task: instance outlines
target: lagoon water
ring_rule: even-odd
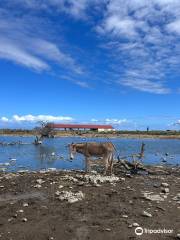
[[[102,141],[107,141],[107,139],[99,138],[91,138],[69,137],[53,138],[44,140],[42,145],[35,146],[31,143],[34,141],[34,137],[22,137],[0,136],[0,142],[7,142],[5,143],[20,141],[27,144],[22,145],[4,146],[0,146],[0,171],[4,163],[8,163],[10,159],[16,159],[16,163],[6,167],[7,171],[30,170],[38,170],[50,168],[65,169],[84,169],[84,165],[83,156],[78,153],[73,161],[69,160],[68,148],[67,145],[72,142],[77,143],[77,142]],[[126,156],[131,154],[140,152],[142,142],[146,143],[145,148],[145,157],[143,160],[144,163],[149,164],[158,164],[162,163],[162,158],[166,160],[168,164],[174,164],[172,165],[180,164],[180,140],[176,139],[132,139],[114,138],[109,140],[113,142],[120,154],[120,156]]]

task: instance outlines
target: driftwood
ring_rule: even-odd
[[[144,158],[145,145],[146,144],[142,143],[140,153],[136,153],[128,156],[120,157],[118,155],[118,160],[116,164],[115,163],[115,167],[122,167],[126,170],[134,173],[140,171],[147,171],[147,169],[143,166],[142,161],[143,156]],[[128,161],[127,158],[132,158],[132,162]]]

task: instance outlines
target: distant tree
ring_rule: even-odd
[[[41,126],[39,127],[37,127],[36,130],[38,129],[38,132],[41,137],[39,138],[43,138],[48,137],[46,138],[54,137],[54,134],[55,136],[53,125],[52,127],[53,123],[51,122],[44,121],[40,121],[37,123]]]

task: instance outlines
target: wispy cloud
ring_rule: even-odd
[[[126,119],[111,118],[107,118],[102,120],[97,120],[99,119],[92,118],[91,121],[92,122],[103,124],[108,124],[117,125],[115,126],[120,125],[118,126],[129,123],[130,122],[132,122]]]
[[[98,75],[102,77],[95,76],[100,81],[110,82],[116,86],[116,84],[139,91],[158,94],[167,94],[172,92],[169,86],[168,77],[171,72],[180,73],[180,43],[179,39],[180,35],[180,1],[178,0],[110,0],[80,0],[76,1],[72,0],[49,0],[45,1],[41,0],[2,0],[0,4],[0,58],[5,59],[32,69],[38,71],[53,71],[55,67],[65,69],[68,75],[71,70],[74,74],[81,75],[85,72],[82,66],[82,60],[73,54],[68,49],[63,47],[59,41],[60,32],[56,41],[56,34],[47,33],[51,28],[56,29],[54,25],[46,26],[47,23],[41,17],[41,13],[50,14],[55,13],[61,15],[62,13],[76,21],[90,22],[89,28],[96,29],[95,33],[101,35],[101,45],[106,46],[106,51],[110,54],[111,68],[106,65],[109,71],[109,81],[104,80],[99,70],[94,66]],[[91,85],[82,79],[74,77],[76,84],[87,89]],[[92,72],[93,66],[85,66],[89,68]],[[30,18],[24,14],[25,11]],[[102,56],[101,61],[104,64]]]
[[[50,37],[46,31],[46,27],[42,27],[42,19],[32,16],[29,17],[24,15],[18,16],[15,11],[10,13],[10,10],[4,9],[0,7],[0,58],[5,59],[24,66],[31,69],[38,71],[54,71],[54,66],[67,69],[77,74],[82,74],[83,71],[81,67],[71,55],[63,50],[63,46],[59,47],[56,42],[50,41]],[[27,4],[30,4],[30,1],[26,1]]]
[[[172,125],[174,126],[178,125],[179,127],[180,123],[180,120],[177,120],[169,125],[173,126]]]
[[[180,34],[180,1],[176,0],[145,0],[139,1],[129,0],[125,1],[121,0],[110,0],[107,6],[104,18],[97,27],[97,32],[105,37],[109,41],[106,45],[112,55],[116,60],[116,65],[114,66],[114,70],[119,76],[118,83],[124,86],[129,87],[134,89],[151,93],[162,94],[170,93],[167,78],[170,71],[178,72],[180,65],[179,56],[180,44],[177,36]],[[121,65],[125,66],[122,71]],[[118,60],[120,66],[118,66]]]
[[[39,121],[56,122],[62,121],[65,122],[70,122],[74,120],[72,117],[66,116],[60,116],[44,115],[30,115],[32,114],[24,115],[16,115],[18,114],[14,115],[11,118],[3,117],[0,118],[0,122],[9,123],[25,123],[23,122],[35,123]]]
[[[45,0],[47,1],[41,0],[13,0],[15,1],[9,0],[1,0],[3,1],[7,4],[11,6],[20,6],[25,8],[26,9],[32,9],[37,11],[41,10],[49,12],[50,11],[55,12],[63,12],[75,18],[79,19],[83,19],[87,17],[86,12],[89,7],[94,5],[94,3],[98,4],[98,0],[80,0],[76,1],[72,0]]]
[[[87,82],[83,81],[73,81],[75,84],[83,88],[91,88],[89,84]]]

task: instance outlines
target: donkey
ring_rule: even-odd
[[[74,159],[74,156],[76,152],[84,155],[85,156],[86,170],[87,172],[88,170],[88,169],[87,165],[90,157],[102,157],[104,166],[105,166],[104,172],[105,176],[109,167],[110,168],[110,172],[112,175],[113,165],[113,155],[115,148],[113,144],[109,142],[100,143],[94,142],[90,142],[86,143],[77,143],[75,144],[73,143],[69,145],[70,155],[70,159]]]

